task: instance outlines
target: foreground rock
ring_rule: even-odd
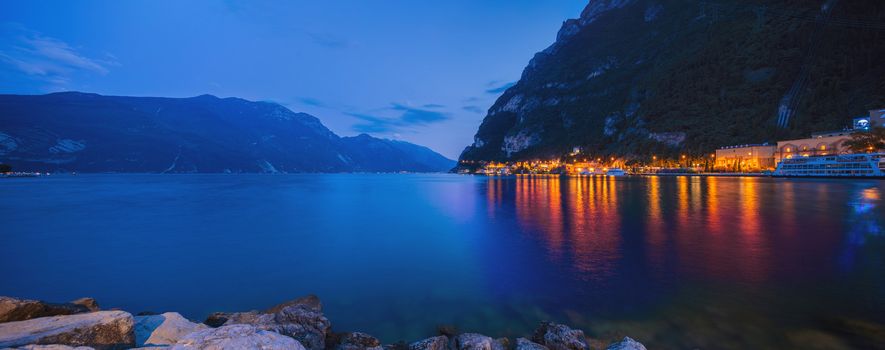
[[[92,298],[82,298],[71,301],[70,304],[78,305],[82,306],[86,308],[91,312],[100,311],[100,308],[96,300]]]
[[[171,350],[199,349],[251,349],[274,350],[302,350],[306,349],[296,340],[273,332],[262,330],[250,325],[230,325],[217,328],[210,328],[189,334],[170,347]]]
[[[36,345],[53,344],[76,346],[88,346],[98,349],[115,349],[130,348],[135,345],[135,338],[133,330],[134,322],[132,315],[122,311],[101,311],[92,313],[60,316],[45,317],[15,322],[11,322],[0,324],[0,348],[7,347],[19,347],[32,344]]]
[[[82,298],[70,303],[51,303],[35,300],[19,299],[0,296],[0,323],[29,320],[35,318],[52,316],[78,314],[98,310],[98,306],[94,299],[88,298]]]
[[[64,345],[53,344],[51,345],[29,345],[17,348],[14,349],[19,350],[94,350],[94,348],[90,347],[81,346],[75,347]]]
[[[359,332],[351,332],[343,334],[339,339],[339,342],[334,349],[341,350],[380,350],[382,349],[380,341],[376,338],[365,333]]]
[[[322,304],[319,298],[315,295],[308,295],[293,300],[282,303],[275,306],[264,311],[263,313],[273,314],[280,311],[284,308],[291,306],[300,306],[308,308],[313,310],[320,311],[322,310]]]
[[[518,338],[516,341],[516,345],[515,350],[549,350],[547,347],[531,341],[525,338]]]
[[[506,350],[506,347],[498,341],[490,337],[474,333],[464,333],[455,337],[455,350]]]
[[[178,313],[172,312],[168,312],[159,315],[139,316],[135,316],[135,337],[137,346],[166,345],[172,345],[188,334],[209,328],[205,325],[191,322]]]
[[[136,348],[140,350],[194,349],[217,350],[231,349],[356,350],[589,350],[588,341],[583,332],[564,325],[546,322],[541,324],[530,339],[518,338],[513,342],[507,338],[495,338],[475,333],[458,334],[454,327],[440,327],[441,335],[406,344],[402,342],[382,346],[377,338],[362,332],[332,333],[330,321],[323,315],[319,298],[311,295],[283,303],[263,311],[211,314],[204,324],[193,323],[174,311],[161,314],[149,313],[135,317],[124,311],[98,311],[98,304],[91,298],[78,299],[67,304],[50,304],[38,301],[0,297],[0,311],[9,318],[32,317],[48,310],[52,312],[71,310],[84,313],[43,317],[0,323],[0,350],[16,349],[41,350],[99,350]],[[622,341],[609,345],[605,350],[647,350],[642,344],[626,336]],[[603,348],[604,344],[596,342],[593,349]],[[60,309],[52,308],[61,305]]]
[[[449,338],[443,335],[442,335],[434,337],[411,343],[408,346],[408,350],[446,350],[448,347]]]
[[[547,322],[545,322],[536,330],[532,338],[534,342],[545,346],[551,350],[585,350],[590,349],[583,331],[579,330],[574,330],[564,325]]]
[[[318,298],[309,296],[284,303],[262,312],[255,311],[236,313],[216,313],[210,316],[205,323],[211,326],[221,324],[225,326],[240,324],[252,325],[261,330],[271,331],[294,338],[309,350],[324,350],[326,345],[325,340],[331,331],[331,323],[322,313]]]
[[[622,341],[609,345],[605,350],[647,350],[644,345],[626,336]]]
[[[334,349],[339,350],[382,350],[380,341],[376,338],[365,333],[357,332],[348,332],[350,333],[345,333],[338,336],[338,342]]]

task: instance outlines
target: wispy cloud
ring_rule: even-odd
[[[449,116],[445,113],[416,108],[394,103],[390,109],[403,112],[399,119],[408,125],[423,125],[443,121],[449,119]]]
[[[346,113],[349,115],[358,118],[364,122],[352,125],[352,130],[362,133],[384,133],[389,132],[397,128],[396,120],[366,114],[356,113]]]
[[[2,34],[4,38],[0,47],[0,62],[9,67],[33,78],[38,79],[48,84],[50,88],[63,89],[67,87],[75,74],[82,73],[105,75],[109,73],[109,67],[120,65],[111,53],[105,53],[102,59],[87,57],[76,48],[61,40],[43,35],[20,27],[6,27]]]
[[[302,104],[316,107],[320,107],[324,108],[328,107],[328,105],[322,101],[318,99],[309,97],[298,97],[297,100]]]
[[[422,107],[430,109],[434,109],[445,108],[445,106],[440,104],[426,104]]]
[[[387,117],[363,113],[347,113],[363,122],[357,124],[352,127],[356,132],[375,133],[388,133],[402,130],[417,126],[422,126],[440,122],[450,119],[451,116],[447,113],[429,110],[425,105],[421,108],[413,107],[397,103],[393,103],[390,107],[384,109],[381,111],[388,111],[397,112],[399,116],[393,117]]]
[[[481,107],[473,105],[470,105],[462,107],[463,110],[474,113],[480,114],[484,113],[484,111]]]
[[[343,48],[350,46],[350,42],[345,39],[341,38],[329,33],[321,33],[309,32],[308,35],[315,44],[328,48],[338,49]]]
[[[510,82],[486,90],[486,93],[493,94],[500,94],[504,92],[511,87],[517,84],[515,83],[517,82]]]
[[[83,56],[68,44],[60,40],[54,38],[38,36],[22,40],[27,46],[24,51],[36,57],[43,59],[45,63],[50,63],[42,67],[50,70],[60,66],[65,67],[95,72],[101,74],[106,74],[110,71],[105,66],[110,64],[110,62],[93,59]]]

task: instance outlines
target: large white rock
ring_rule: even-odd
[[[183,337],[191,333],[208,328],[206,325],[194,323],[188,320],[178,313],[174,312],[169,312],[158,315],[140,316],[135,316],[135,334],[137,346],[162,345],[169,345],[174,344]]]
[[[535,332],[532,339],[535,343],[546,346],[549,350],[588,350],[589,346],[583,331],[571,329],[567,326],[548,322],[544,322]]]
[[[506,350],[505,346],[494,339],[484,335],[473,333],[464,333],[455,337],[455,350]]]
[[[622,341],[609,345],[606,350],[646,350],[645,346],[629,337],[625,337]]]
[[[244,324],[253,325],[259,329],[277,333],[294,338],[307,348],[311,350],[326,350],[325,338],[331,333],[331,323],[322,313],[320,300],[314,296],[309,296],[284,303],[263,312],[253,311],[228,314],[224,313],[216,313],[210,316],[205,323],[211,326],[221,324],[225,325]]]
[[[411,343],[407,346],[409,350],[446,350],[448,347],[448,338],[443,335],[438,336]]]
[[[207,329],[195,332],[186,336],[168,349],[173,350],[187,350],[191,349],[212,350],[256,349],[269,350],[306,350],[303,346],[295,339],[272,332],[260,330],[253,326],[249,325],[238,324],[225,326],[219,328]]]
[[[525,338],[518,338],[516,341],[516,345],[515,350],[548,350],[547,347],[531,341]]]
[[[75,346],[89,346],[97,349],[120,348],[127,348],[135,345],[135,338],[133,330],[134,322],[131,314],[121,311],[102,311],[90,313],[60,316],[44,317],[21,321],[4,323],[0,324],[0,348],[7,347],[16,347],[31,345],[57,344]]]

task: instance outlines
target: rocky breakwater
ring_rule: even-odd
[[[507,338],[493,338],[482,334],[450,332],[410,343],[384,344],[369,334],[358,332],[333,332],[331,322],[323,315],[320,300],[314,296],[306,296],[260,311],[214,313],[201,323],[191,321],[174,312],[133,316],[125,311],[101,311],[94,300],[86,299],[60,304],[0,297],[0,349],[58,350],[121,349],[170,349],[174,350],[197,349],[332,350],[588,350],[595,349],[618,350],[646,350],[642,344],[629,338],[608,345],[590,341],[583,332],[564,325],[545,322],[528,338],[517,338],[514,342]]]

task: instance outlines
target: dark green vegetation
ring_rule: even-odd
[[[236,98],[219,98],[207,95],[191,98],[164,98],[107,96],[71,92],[36,96],[0,95],[0,159],[24,171],[217,173],[222,172],[391,172],[404,171],[427,172],[450,170],[454,162],[424,147],[403,142],[380,139],[366,135],[340,138],[311,115],[293,112],[276,103],[248,101]]]
[[[476,134],[476,143],[463,151],[462,160],[516,160],[559,157],[580,146],[589,155],[646,158],[652,154],[674,158],[680,153],[705,154],[718,147],[737,144],[771,142],[784,138],[806,137],[813,131],[839,130],[850,124],[850,117],[866,115],[868,110],[885,106],[885,1],[826,1],[833,6],[828,21],[817,21],[825,1],[744,1],[700,2],[636,0],[630,1],[593,1],[579,19],[566,21],[555,45],[536,55],[517,84],[504,93],[493,106]],[[794,112],[784,128],[777,126],[780,105],[786,95],[794,97],[786,102]]]
[[[860,132],[852,134],[850,139],[843,142],[843,145],[853,152],[858,153],[872,152],[870,151],[885,149],[885,128],[881,127],[877,127],[865,132]]]
[[[0,164],[0,173],[8,173],[12,172],[13,169],[12,166],[11,166],[7,164]]]

